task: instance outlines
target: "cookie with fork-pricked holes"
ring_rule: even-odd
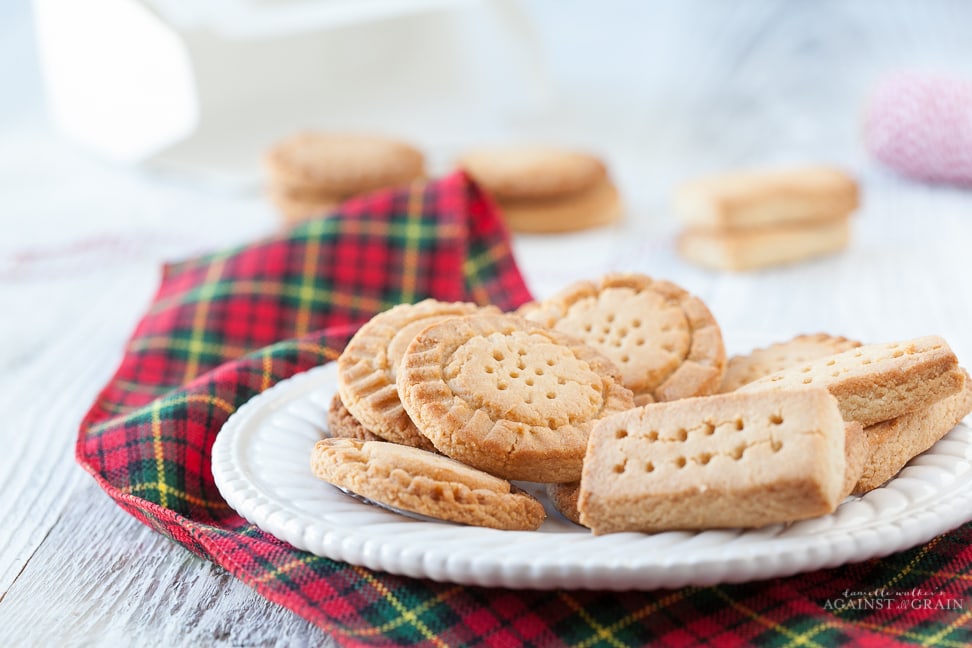
[[[352,338],[338,359],[338,391],[345,407],[362,425],[374,434],[388,441],[431,450],[433,445],[416,427],[403,408],[396,388],[396,377],[401,359],[409,343],[425,327],[448,318],[477,312],[481,308],[475,304],[461,302],[449,303],[428,299],[416,304],[402,304],[380,313],[364,324]],[[489,311],[498,312],[496,308],[486,307]]]
[[[312,452],[311,467],[316,476],[330,483],[378,503],[406,511],[457,523],[509,530],[536,530],[546,517],[543,505],[527,493],[503,480],[443,456],[415,448],[392,443],[343,438],[318,440]]]
[[[965,376],[954,353],[941,336],[926,336],[899,342],[869,344],[800,364],[764,377],[742,387],[737,391],[748,391],[818,387],[825,387],[837,398],[845,420],[861,422],[865,427],[924,408],[961,390],[965,382]]]
[[[840,336],[835,336],[824,333],[799,335],[789,340],[772,344],[764,348],[755,349],[748,354],[733,356],[728,362],[726,371],[719,392],[729,392],[768,375],[817,358],[828,356],[861,346],[860,342]]]
[[[609,274],[596,283],[588,281],[577,282],[539,304],[532,303],[522,311],[524,317],[577,337],[603,353],[619,367],[624,385],[633,391],[638,404],[714,393],[720,385],[725,369],[725,350],[719,325],[703,302],[675,284],[639,274]]]
[[[570,336],[510,314],[479,314],[445,320],[422,331],[408,347],[398,373],[398,390],[406,411],[441,453],[503,478],[544,482],[573,481],[579,479],[589,431],[599,418],[634,406],[632,393],[622,386],[617,368],[602,354]]]
[[[760,526],[814,517],[832,512],[846,493],[846,428],[835,398],[822,388],[772,392],[732,393],[651,404],[600,420],[592,432],[580,486],[578,505],[581,523],[599,534],[626,531],[655,532],[669,530]]]
[[[862,494],[880,486],[896,475],[912,458],[927,450],[953,428],[972,411],[972,382],[966,372],[965,386],[960,392],[939,401],[926,408],[906,414],[888,421],[884,421],[864,429],[869,451],[859,480],[854,489],[854,494]]]

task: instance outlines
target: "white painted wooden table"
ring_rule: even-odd
[[[966,366],[972,364],[972,192],[905,182],[873,166],[860,145],[857,120],[868,89],[883,73],[903,67],[925,67],[972,76],[972,5],[956,2],[616,2],[607,16],[590,6],[530,0],[526,7],[536,18],[557,94],[548,114],[469,126],[469,139],[435,152],[443,159],[498,132],[508,139],[544,139],[594,148],[608,159],[630,206],[627,221],[617,228],[563,237],[518,237],[515,250],[532,289],[542,297],[570,281],[617,269],[638,270],[677,282],[702,297],[720,322],[731,352],[805,332],[828,331],[874,342],[937,333],[946,337]],[[153,294],[161,261],[252,239],[275,228],[274,213],[258,192],[235,192],[102,162],[56,136],[47,125],[26,2],[18,0],[0,9],[0,426],[0,642],[5,645],[184,646],[316,645],[329,643],[321,631],[125,515],[74,463],[73,446],[80,417],[113,371],[127,336]],[[840,256],[777,271],[736,276],[711,273],[684,264],[672,251],[674,224],[667,206],[668,191],[678,180],[719,168],[804,161],[827,161],[848,167],[861,179],[865,204],[855,218],[853,245]]]

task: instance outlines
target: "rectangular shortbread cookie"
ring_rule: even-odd
[[[911,459],[930,448],[972,411],[972,382],[966,376],[966,383],[963,390],[926,408],[865,428],[864,433],[868,443],[869,451],[860,479],[852,491],[856,494],[862,494],[880,486],[896,475]]]
[[[677,250],[682,257],[695,264],[709,269],[739,272],[792,263],[835,253],[846,248],[850,239],[849,217],[845,215],[826,219],[740,230],[723,230],[692,228],[682,231],[677,240]]]
[[[938,336],[928,336],[906,341],[864,345],[841,353],[809,361],[764,377],[741,387],[738,392],[781,389],[788,390],[801,387],[824,387],[837,398],[844,418],[849,421],[859,421],[866,427],[924,408],[961,390],[965,382],[965,373],[959,368],[957,359],[945,340]]]
[[[677,190],[674,199],[674,208],[681,222],[689,226],[719,229],[733,229],[771,226],[804,221],[826,220],[847,215],[857,208],[859,202],[857,182],[842,170],[824,167],[805,167],[785,170],[728,172],[686,183]]]
[[[610,416],[598,422],[591,433],[581,481],[578,506],[582,523],[598,534],[625,531],[653,532],[674,529],[753,527],[817,516],[833,511],[845,493],[845,425],[834,398],[823,388],[806,390],[724,394],[651,404]]]

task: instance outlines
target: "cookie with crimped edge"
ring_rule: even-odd
[[[589,431],[597,419],[635,405],[630,391],[622,386],[617,369],[606,357],[574,338],[511,314],[480,314],[444,320],[423,330],[408,347],[398,373],[398,390],[406,412],[441,453],[502,478],[546,482],[565,482],[579,479]]]
[[[716,391],[721,384],[725,369],[725,350],[720,329],[715,319],[702,301],[677,285],[640,274],[609,274],[598,282],[582,281],[572,284],[538,305],[533,304],[523,310],[524,317],[576,337],[603,353],[620,368],[623,384],[634,392],[637,404],[710,394]]]
[[[340,398],[340,394],[334,393],[327,414],[327,421],[328,431],[331,437],[340,438],[350,438],[368,441],[385,441],[381,437],[372,433],[359,422],[346,408]]]
[[[338,359],[337,385],[341,400],[350,413],[366,428],[374,434],[389,441],[431,450],[433,444],[420,432],[402,406],[396,383],[400,362],[409,344],[416,335],[426,327],[442,320],[480,311],[480,307],[473,303],[457,302],[451,303],[428,299],[415,304],[402,304],[380,313],[364,324],[352,338]],[[494,307],[484,307],[491,312],[499,312]]]
[[[967,374],[964,388],[958,393],[943,399],[924,409],[909,413],[865,428],[864,433],[868,441],[869,451],[861,476],[854,489],[854,494],[862,494],[881,486],[893,477],[913,458],[931,447],[972,411],[972,383]]]
[[[530,495],[506,481],[443,456],[415,448],[392,443],[341,438],[319,440],[314,446],[311,459],[312,471],[318,478],[378,503],[434,518],[465,524],[507,530],[537,530],[545,518],[544,506]]]
[[[869,450],[866,436],[859,422],[845,422],[845,469],[839,499],[841,500],[850,495],[856,483],[861,478]],[[580,488],[580,481],[562,484],[547,484],[546,489],[548,497],[558,512],[571,521],[577,524],[581,524],[578,503]]]
[[[844,419],[862,422],[865,427],[928,407],[934,403],[961,390],[965,382],[965,375],[958,365],[958,360],[946,341],[939,336],[927,336],[904,341],[863,345],[834,355],[821,357],[766,376],[741,387],[737,392],[812,387],[824,387],[837,397]]]
[[[798,335],[789,340],[772,344],[764,348],[757,348],[747,354],[734,356],[729,359],[725,375],[719,390],[722,393],[733,391],[746,384],[768,375],[817,358],[832,355],[861,346],[860,342],[840,336],[835,336],[824,333]]]
[[[736,527],[758,527],[824,515],[835,510],[844,494],[846,429],[835,398],[823,389],[805,389],[793,391],[734,393],[652,404],[601,419],[592,431],[580,486],[578,505],[581,523],[599,534],[626,531],[651,532]]]
[[[769,170],[751,170],[724,172],[685,183],[677,189],[674,199],[675,211],[682,222],[695,228],[725,230],[777,226],[785,224],[827,221],[850,214],[859,205],[859,190],[856,181],[841,169],[821,166],[806,166],[787,169]]]

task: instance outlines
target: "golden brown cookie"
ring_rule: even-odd
[[[653,404],[601,419],[592,431],[580,486],[578,506],[582,523],[598,534],[626,531],[658,532],[663,530],[761,526],[823,515],[833,511],[844,496],[846,429],[835,398],[822,388],[782,392],[732,393]]]
[[[602,161],[590,154],[547,147],[510,146],[472,151],[457,162],[478,184],[496,198],[502,200],[533,200],[558,198],[585,191],[606,178],[606,170]]]
[[[464,524],[508,530],[536,530],[546,517],[541,502],[507,482],[443,456],[410,447],[383,442],[331,438],[317,442],[312,452],[311,467],[316,476],[330,483],[381,504],[435,518]]]
[[[620,368],[624,385],[633,391],[638,404],[714,393],[721,383],[725,368],[725,351],[720,330],[713,316],[701,300],[674,284],[638,274],[609,274],[598,283],[584,281],[573,284],[539,305],[525,310],[524,317],[576,337],[603,353]]]
[[[471,303],[447,303],[429,299],[415,304],[403,304],[378,314],[358,330],[338,359],[338,391],[345,406],[358,421],[373,433],[389,441],[431,450],[433,445],[418,429],[402,407],[396,384],[399,365],[407,347],[414,337],[427,326],[448,318],[478,312],[481,308]]]
[[[735,392],[810,387],[824,387],[836,396],[845,419],[860,422],[866,427],[924,408],[961,390],[965,382],[965,375],[948,343],[939,336],[927,336],[906,341],[863,345],[835,355],[818,358],[766,376],[741,387]]]
[[[331,401],[327,415],[328,431],[331,437],[340,438],[350,438],[368,441],[385,441],[380,437],[372,433],[359,422],[346,408],[340,398],[339,394],[335,393]]]
[[[408,346],[398,374],[398,390],[406,411],[441,453],[502,478],[547,482],[575,481],[579,478],[590,429],[599,418],[634,406],[631,392],[621,385],[616,367],[600,353],[566,335],[513,315],[499,314],[481,314],[445,320],[426,329]]]
[[[573,231],[609,224],[618,221],[622,214],[622,202],[603,162],[592,154],[547,147],[508,147],[474,151],[459,160],[458,164],[488,193],[496,200],[505,221],[513,232],[548,233]]]
[[[713,270],[741,272],[794,263],[839,252],[848,246],[851,232],[850,219],[846,214],[828,219],[740,229],[725,230],[698,228],[690,228],[681,233],[677,240],[677,250],[684,259],[702,267]]]
[[[280,141],[266,155],[266,165],[272,186],[305,196],[341,198],[381,188],[408,183],[424,176],[424,155],[408,143],[381,136],[343,133],[301,132]]]
[[[735,356],[729,359],[726,371],[719,392],[729,392],[765,376],[801,363],[821,357],[831,355],[861,346],[860,342],[823,333],[799,335],[785,342],[775,343],[765,348],[758,348],[745,355]]]
[[[566,518],[576,524],[581,525],[579,512],[577,507],[579,494],[580,482],[561,483],[552,483],[546,485],[546,492],[548,497],[555,508],[559,512]]]
[[[271,189],[270,198],[287,223],[296,224],[312,218],[327,215],[337,207],[340,201],[338,197],[325,196],[303,195],[288,192],[281,190]]]
[[[911,459],[927,450],[953,428],[972,411],[972,383],[967,374],[963,390],[924,409],[909,413],[865,428],[864,433],[868,441],[869,451],[861,476],[854,489],[854,494],[862,494],[880,486],[896,475]]]
[[[751,170],[721,173],[684,184],[677,190],[674,200],[675,209],[681,221],[694,228],[715,229],[742,229],[814,221],[824,221],[850,214],[859,205],[859,193],[856,181],[843,170],[827,167],[801,167],[781,170]]]

